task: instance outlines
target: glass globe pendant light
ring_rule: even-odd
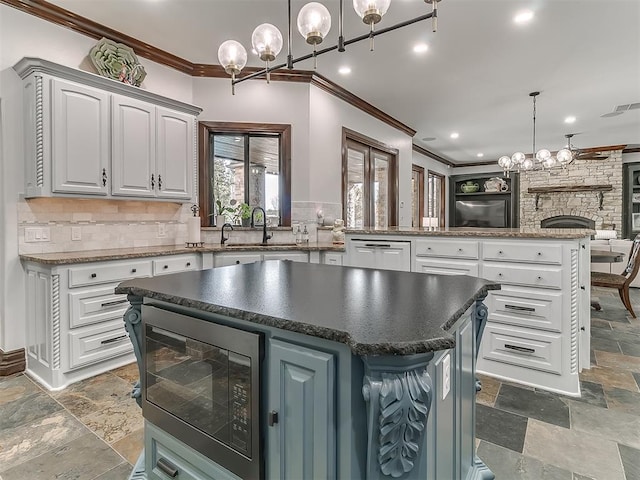
[[[276,57],[281,51],[283,44],[283,38],[281,32],[273,24],[264,23],[255,28],[251,37],[252,45],[260,59],[266,63],[267,70],[266,74],[267,84],[270,80],[269,63],[274,61]]]
[[[310,2],[303,7],[300,11],[297,18],[297,26],[300,33],[305,39],[307,43],[313,46],[314,70],[317,66],[316,60],[316,46],[322,42],[324,38],[328,33],[331,27],[331,17],[329,12],[325,6],[317,2]]]
[[[235,76],[241,72],[247,62],[247,53],[244,47],[238,42],[234,40],[227,40],[221,44],[218,50],[218,58],[220,65],[224,68],[226,73],[231,75],[232,79],[232,94],[235,94],[235,89],[234,84]]]
[[[390,5],[390,0],[353,0],[353,6],[355,11],[362,19],[364,23],[370,25],[370,50],[374,51],[374,40],[373,33],[375,24],[381,21],[382,17],[387,11]]]

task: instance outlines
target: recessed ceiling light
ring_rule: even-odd
[[[455,139],[459,138],[459,133],[455,132],[453,132],[450,136],[450,138]]]
[[[339,68],[338,72],[343,75],[346,75],[351,73],[351,68],[347,66],[343,66]]]
[[[428,51],[429,47],[426,43],[419,43],[415,45],[414,44],[413,51],[416,53],[423,53]]]
[[[513,19],[515,23],[519,24],[523,24],[527,23],[532,20],[534,15],[532,11],[528,10],[524,10],[526,11],[522,11],[515,15],[514,19]]]
[[[482,153],[477,153],[477,157],[479,158],[481,158],[485,155]]]
[[[576,121],[576,117],[574,116],[569,116],[565,118],[564,123],[571,124],[575,122]]]

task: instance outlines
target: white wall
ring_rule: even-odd
[[[444,184],[445,198],[445,225],[449,225],[449,186],[448,177],[453,174],[454,170],[448,166],[418,152],[412,151],[412,163],[425,169],[425,183],[426,179],[427,171],[431,171],[445,176]],[[426,194],[426,187],[425,185],[425,196]]]
[[[231,94],[231,79],[207,78],[193,78],[193,103],[204,109],[197,119],[200,121],[269,123],[292,124],[292,200],[309,200],[309,172],[308,168],[309,134],[308,105],[309,101],[309,85],[304,83],[278,82],[274,81],[269,84],[265,81],[251,80],[235,85],[235,95]]]
[[[0,349],[7,351],[23,348],[25,343],[24,335],[25,299],[23,271],[18,256],[18,222],[17,213],[24,182],[22,91],[20,79],[11,67],[23,57],[37,57],[75,68],[93,71],[87,55],[96,40],[74,32],[2,4],[0,8],[0,92],[2,140],[0,162],[0,218],[2,228],[0,268]],[[148,74],[142,88],[192,104],[192,80],[190,76],[140,58]]]

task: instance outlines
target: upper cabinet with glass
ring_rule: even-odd
[[[151,93],[142,89],[89,73],[35,58],[24,58],[13,67],[23,81],[25,132],[26,197],[58,196],[156,199],[193,202],[197,168],[195,117],[201,112],[200,108]]]

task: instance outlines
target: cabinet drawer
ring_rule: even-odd
[[[190,255],[167,256],[153,261],[153,275],[159,275],[171,273],[175,273],[200,269],[197,255],[189,254]]]
[[[242,264],[257,262],[262,260],[262,254],[256,253],[239,253],[237,254],[216,254],[214,259],[215,267],[227,266],[231,265]]]
[[[263,260],[289,260],[293,261],[298,262],[308,263],[309,257],[306,252],[273,252],[269,253],[263,253]]]
[[[485,263],[483,266],[482,277],[486,279],[501,283],[532,286],[550,288],[561,288],[562,282],[562,270],[560,267],[515,265],[509,264],[491,264]]]
[[[508,327],[488,323],[483,334],[482,344],[483,358],[489,360],[501,362],[556,374],[562,374],[561,335],[534,331],[516,327]]]
[[[451,275],[462,275],[479,276],[479,268],[477,262],[467,262],[456,260],[449,260],[433,258],[415,258],[415,272]]]
[[[70,328],[75,328],[91,324],[98,323],[110,320],[121,319],[129,305],[126,295],[117,295],[113,292],[116,284],[111,285],[113,286],[90,289],[85,289],[81,291],[73,291],[69,294],[70,316]]]
[[[77,329],[69,333],[70,347],[70,353],[69,368],[72,369],[111,358],[131,352],[133,349],[128,335],[125,330],[123,320],[120,319],[104,324]]]
[[[140,260],[138,261],[122,262],[75,267],[69,268],[69,288],[75,287],[117,282],[137,277],[152,276],[151,262],[148,260]]]
[[[520,289],[510,289],[506,288],[499,291],[490,292],[486,302],[490,313],[488,321],[517,325],[524,327],[542,329],[558,332],[562,332],[562,309],[563,293],[559,291],[539,291]]]
[[[537,243],[516,243],[486,242],[483,247],[483,258],[487,260],[525,262],[541,263],[548,264],[562,264],[562,245],[548,245]]]
[[[479,259],[479,249],[478,242],[471,241],[449,240],[416,240],[416,256],[428,256],[475,259]]]

